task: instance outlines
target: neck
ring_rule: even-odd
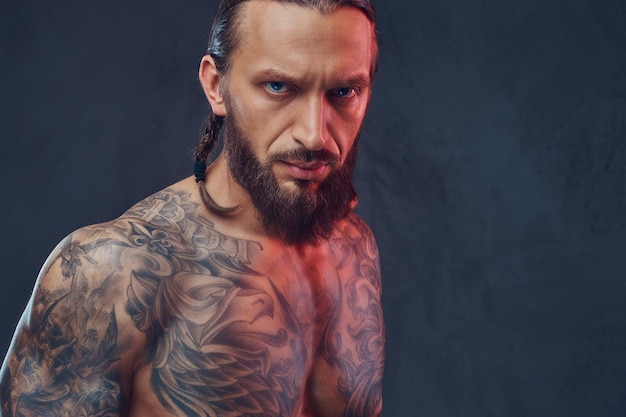
[[[211,211],[207,208],[212,214],[220,216],[220,222],[226,227],[233,231],[237,231],[246,235],[258,236],[260,237],[265,235],[262,225],[258,218],[257,213],[247,191],[237,183],[231,174],[228,168],[226,160],[222,152],[218,157],[208,168],[204,185],[205,189],[215,203],[222,207],[239,207],[232,212],[225,215]]]

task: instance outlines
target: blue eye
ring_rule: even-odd
[[[335,90],[336,95],[343,98],[348,98],[353,96],[356,92],[354,88],[348,87],[343,87]]]
[[[286,87],[285,83],[276,81],[272,81],[272,82],[267,83],[266,88],[272,92],[278,93],[286,91]]]

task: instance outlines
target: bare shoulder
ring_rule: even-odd
[[[23,314],[3,366],[0,395],[3,415],[63,415],[64,410],[76,409],[79,415],[100,415],[104,410],[109,415],[118,415],[123,407],[121,400],[124,387],[129,385],[129,373],[121,372],[122,366],[127,366],[130,359],[127,353],[133,349],[133,336],[126,331],[123,305],[120,301],[125,296],[116,271],[118,266],[111,262],[115,238],[89,227],[79,230],[65,238],[50,255],[42,269],[30,301]]]
[[[375,237],[372,231],[365,221],[356,215],[352,214],[339,223],[333,236],[329,242],[331,253],[338,261],[340,267],[346,267],[348,263],[356,263],[361,266],[364,261],[370,267],[375,267],[376,271],[370,271],[374,274],[370,277],[378,282],[377,286],[380,286],[379,257],[379,253]]]
[[[67,415],[68,409],[77,415],[124,415],[127,410],[132,381],[132,374],[146,347],[146,335],[136,327],[136,319],[128,307],[129,291],[135,272],[161,268],[162,273],[166,265],[162,255],[173,243],[183,241],[184,213],[193,209],[182,190],[174,186],[140,202],[119,218],[109,222],[84,227],[73,232],[60,242],[43,265],[32,295],[19,323],[1,371],[0,400],[3,415]],[[173,236],[169,240],[164,235]]]
[[[379,253],[378,247],[373,232],[363,219],[353,214],[342,221],[338,226],[335,233],[329,243],[329,249],[331,256],[334,260],[343,289],[352,295],[357,287],[364,288],[363,285],[367,285],[367,289],[376,300],[380,299],[382,292],[382,288]]]
[[[126,300],[126,289],[130,283],[132,270],[155,267],[155,255],[165,255],[167,250],[177,243],[184,247],[186,237],[183,232],[188,229],[189,219],[195,215],[197,205],[190,201],[190,194],[179,187],[173,186],[148,197],[136,204],[120,217],[114,220],[81,228],[73,232],[57,245],[44,264],[36,284],[36,292],[55,294],[69,292],[67,296],[72,298],[72,304],[85,301],[84,297],[90,297],[89,304],[105,303],[114,306],[123,306]]]

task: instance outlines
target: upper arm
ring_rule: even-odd
[[[385,335],[381,299],[382,289],[378,250],[372,232],[364,222],[354,216],[349,221],[341,239],[335,240],[333,247],[334,254],[338,259],[339,292],[335,317],[328,325],[316,364],[327,377],[333,375],[335,387],[326,384],[325,389],[318,382],[317,389],[335,391],[325,393],[327,398],[334,396],[342,398],[345,404],[344,416],[373,417],[380,416],[382,409],[382,380],[384,367]]]
[[[1,371],[0,391],[2,416],[66,415],[85,416],[119,416],[124,408],[122,399],[129,388],[128,362],[131,355],[127,355],[132,344],[125,332],[126,315],[121,302],[123,298],[115,268],[109,261],[110,247],[69,237],[53,251],[43,268],[30,301],[19,323]]]

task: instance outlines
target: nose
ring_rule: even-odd
[[[296,114],[292,133],[293,139],[309,150],[316,151],[323,148],[328,137],[327,125],[329,116],[327,113],[330,111],[326,98],[323,94],[316,94],[305,98],[299,107]]]

